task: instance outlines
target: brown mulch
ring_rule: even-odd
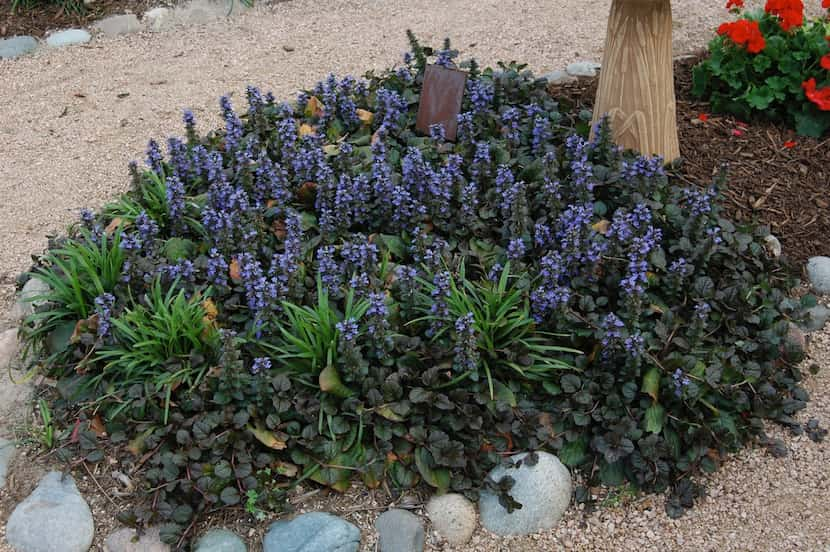
[[[129,12],[140,14],[145,10],[151,7],[162,4],[159,0],[95,0],[85,8],[81,15],[71,11],[63,11],[59,6],[44,0],[37,2],[30,8],[19,8],[12,14],[12,0],[0,0],[0,38],[22,35],[31,35],[37,37],[43,37],[50,31],[71,28],[82,28],[101,18],[111,15]]]
[[[675,62],[678,125],[682,159],[680,174],[697,183],[708,184],[724,162],[728,173],[723,206],[730,218],[738,222],[752,222],[768,226],[773,234],[781,241],[784,253],[790,260],[799,263],[814,255],[830,255],[830,144],[830,137],[820,140],[797,136],[792,130],[764,121],[741,122],[731,116],[710,114],[708,104],[691,97],[691,70],[700,58],[696,56]],[[592,107],[598,79],[581,79],[576,83],[551,87],[551,94],[585,107]],[[791,149],[783,145],[793,140],[795,144]],[[701,113],[709,117],[705,122],[700,119]]]

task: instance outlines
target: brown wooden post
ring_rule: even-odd
[[[680,156],[677,131],[672,52],[672,17],[670,0],[613,0],[607,29],[607,33],[594,112],[594,123],[607,113],[610,119],[615,140],[619,145],[636,150],[644,154],[660,155],[669,163]]]

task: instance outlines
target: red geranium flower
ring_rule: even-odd
[[[743,8],[744,4],[743,0],[728,0],[726,5],[726,9],[730,9],[734,7],[737,8]],[[830,2],[830,0],[825,0],[825,2]]]
[[[705,122],[708,121],[709,117],[709,115],[705,113],[701,113],[698,117],[698,118],[701,122]]]
[[[830,0],[823,0],[822,3],[822,8],[829,9],[830,9]]]
[[[752,21],[744,19],[722,24],[717,31],[719,35],[727,35],[731,41],[740,46],[745,46],[749,53],[756,54],[762,51],[765,47],[766,43],[757,21]]]
[[[812,78],[802,84],[806,97],[822,111],[830,111],[830,87],[826,87],[819,89],[817,87],[816,78]]]
[[[787,140],[789,141],[784,142],[783,147],[790,149],[794,148],[797,144],[798,143],[792,140]],[[826,1],[830,2],[830,0]]]
[[[826,54],[821,58],[820,63],[821,67],[825,69],[830,70],[830,54]],[[830,0],[826,1],[830,2]]]
[[[765,7],[766,12],[779,18],[781,27],[784,31],[788,31],[795,27],[802,26],[804,19],[804,6],[802,0],[767,0]]]

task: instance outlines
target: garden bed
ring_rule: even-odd
[[[750,221],[769,226],[771,231],[782,243],[784,256],[802,265],[810,256],[830,254],[830,140],[796,136],[792,130],[780,125],[762,121],[742,122],[733,117],[711,114],[708,104],[691,96],[691,69],[702,58],[700,54],[679,59],[675,64],[678,130],[684,164],[679,174],[696,183],[708,182],[724,162],[728,165],[728,177],[723,208],[735,221]],[[550,90],[555,97],[565,97],[587,108],[592,107],[598,79],[580,79],[577,83],[553,86]]]
[[[665,508],[675,518],[691,504],[691,487],[676,484],[690,474],[717,469],[724,455],[761,436],[765,418],[801,427],[791,416],[806,405],[797,364],[803,351],[788,335],[788,320],[798,318],[802,304],[787,295],[794,280],[764,247],[765,231],[721,218],[710,174],[698,179],[614,147],[604,126],[588,140],[589,112],[555,108],[541,84],[515,65],[482,71],[473,64],[459,143],[447,143],[439,127],[420,137],[411,128],[428,51],[415,45],[405,65],[364,83],[331,77],[287,107],[249,87],[247,112],[234,112],[227,97],[221,100],[225,131],[205,133],[185,114],[187,141],[171,140],[169,160],[152,141],[145,170],[134,169],[134,191],[95,213],[86,213],[69,240],[57,240],[35,273],[52,287],[47,305],[27,321],[22,334],[59,385],[50,401],[76,461],[107,471],[120,458],[147,490],[143,507],[132,512],[132,522],[163,523],[167,540],[180,543],[193,535],[194,524],[223,505],[252,514],[279,508],[297,478],[345,490],[356,476],[388,502],[430,487],[476,496],[479,491],[497,493],[510,506],[510,480],[487,481],[486,472],[517,450],[547,448],[585,477],[578,501],[592,505],[589,486],[635,481],[645,489],[676,492]],[[455,54],[447,44],[435,61],[448,65]]]

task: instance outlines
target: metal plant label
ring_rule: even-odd
[[[457,118],[460,112],[466,82],[467,72],[435,65],[430,65],[426,67],[417,118],[416,126],[417,130],[425,134],[429,134],[431,126],[435,124],[443,125],[447,141],[455,141],[457,134]]]

